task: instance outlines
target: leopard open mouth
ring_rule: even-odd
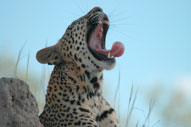
[[[108,60],[112,60],[113,62],[114,58],[115,57],[110,56],[110,55],[105,48],[105,44],[106,36],[109,26],[109,21],[106,15],[101,19],[101,20],[96,23],[91,23],[90,21],[89,25],[89,28],[87,34],[87,39],[88,47],[93,56],[97,59],[101,61],[106,60],[104,61]]]
[[[109,20],[107,16],[107,15],[104,14],[102,10],[98,9],[98,10],[94,15],[90,17],[88,24],[87,38],[87,42],[89,50],[95,58],[101,61],[109,61],[113,62],[115,61],[115,57],[120,57],[124,52],[124,45],[120,42],[115,42],[110,50],[105,49],[105,44],[106,36],[109,26]]]

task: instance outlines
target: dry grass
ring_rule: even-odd
[[[131,122],[132,122],[131,119],[132,118],[134,113],[134,109],[136,109],[136,108],[135,104],[138,96],[138,91],[140,90],[134,88],[134,84],[132,82],[131,89],[129,95],[127,110],[127,115],[126,119],[125,124],[126,127],[132,127]],[[135,119],[134,121],[137,121],[135,125],[133,126],[138,127],[150,127],[150,120],[151,114],[153,110],[155,102],[153,98],[151,98],[149,102],[148,111],[148,112],[143,122],[140,122],[137,118],[137,120]],[[118,114],[119,122],[120,122],[120,95],[119,97],[120,89],[120,71],[119,69],[118,79],[118,83],[115,91],[114,100],[114,106],[116,107],[118,107]],[[154,123],[151,127],[154,127],[158,125],[160,121],[158,119],[158,121]],[[117,98],[118,96],[119,98]],[[116,103],[117,101],[118,103]],[[115,105],[117,104],[117,106]],[[153,123],[152,121],[151,123]]]
[[[21,55],[23,51],[24,47],[26,43],[26,41],[21,48],[20,48],[18,56],[16,62],[14,73],[14,74],[17,79],[17,70],[19,62],[21,58]]]
[[[133,85],[132,85],[129,98],[128,110],[126,122],[126,127],[130,126],[129,125],[129,122],[133,112],[135,105],[135,104],[137,97],[138,90],[137,88],[134,94],[134,92]],[[138,126],[138,123],[137,124]]]
[[[30,57],[30,52],[28,52],[27,61],[26,74],[26,81],[28,81],[28,75],[29,69]]]

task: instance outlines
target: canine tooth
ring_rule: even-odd
[[[99,32],[99,39],[103,38],[102,37],[102,32]]]
[[[110,53],[109,51],[108,56],[108,58],[111,58]]]
[[[97,23],[102,24],[102,21],[101,20]]]
[[[103,32],[103,28],[101,28],[101,32]]]

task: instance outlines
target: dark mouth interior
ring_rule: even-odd
[[[99,53],[97,52],[88,45],[89,50],[95,58],[101,61],[105,60],[104,61],[108,60],[112,60],[115,58],[108,58],[105,54]],[[106,35],[109,27],[108,24],[103,23],[103,29],[101,41],[101,48],[104,49],[105,49],[105,45]],[[91,36],[98,25],[99,24],[91,24],[91,21],[88,26],[89,26],[89,28],[87,34],[87,43],[89,43],[90,39]],[[102,20],[108,21],[107,17],[104,17]]]

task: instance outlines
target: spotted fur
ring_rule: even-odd
[[[113,68],[115,64],[115,59],[99,60],[89,51],[87,41],[88,30],[90,26],[90,22],[93,23],[97,21],[102,17],[107,17],[103,12],[101,8],[95,7],[89,12],[84,16],[78,19],[71,24],[67,29],[63,36],[56,45],[43,49],[38,52],[36,57],[39,62],[44,64],[46,63],[55,65],[52,73],[50,78],[46,96],[46,103],[43,111],[40,116],[40,120],[44,127],[117,127],[119,126],[115,111],[107,102],[102,96],[102,84],[103,76],[102,72],[104,69],[108,70]]]

